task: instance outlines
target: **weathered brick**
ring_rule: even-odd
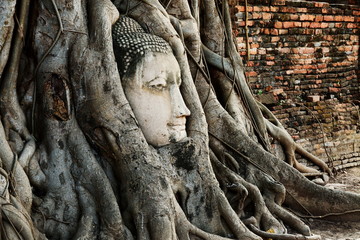
[[[320,28],[321,27],[321,23],[317,22],[313,22],[309,24],[311,25],[308,27],[313,28]]]
[[[279,29],[278,33],[280,34],[278,35],[283,35],[288,34],[288,30],[286,29]]]
[[[310,26],[311,23],[309,22],[302,22],[302,27],[305,28],[311,27]]]
[[[315,2],[315,7],[323,8],[324,7],[328,7],[329,5],[329,3],[321,2]]]
[[[339,15],[335,16],[334,17],[334,21],[340,22],[344,21],[344,17]]]
[[[264,20],[268,20],[272,19],[272,14],[270,13],[262,13],[262,17]]]
[[[283,23],[279,21],[277,21],[274,23],[274,27],[277,28],[283,28]]]
[[[262,10],[261,7],[257,6],[253,6],[253,7],[252,11],[255,12],[260,12]]]
[[[279,7],[270,6],[270,11],[273,12],[279,12]],[[360,14],[359,13],[359,15],[360,15]]]
[[[279,30],[277,29],[271,29],[270,32],[271,35],[279,35]]]
[[[300,21],[313,21],[315,19],[315,15],[302,14],[304,15],[300,15]]]
[[[280,39],[280,37],[271,37],[271,42],[278,42]]]
[[[349,23],[345,26],[348,28],[357,28],[358,26],[358,24],[350,23]]]
[[[355,18],[352,16],[344,16],[344,21],[349,22],[354,22]]]
[[[331,136],[340,132],[339,137],[348,134],[353,134],[358,130],[351,128],[348,124],[357,124],[357,111],[349,109],[348,105],[340,107],[338,112],[334,107],[339,102],[338,97],[342,101],[350,101],[355,97],[359,100],[357,81],[360,70],[353,69],[357,66],[359,47],[359,29],[360,15],[353,15],[352,5],[339,8],[327,3],[301,0],[295,1],[290,0],[286,6],[263,6],[259,3],[257,7],[251,6],[255,12],[250,12],[255,24],[249,27],[249,33],[252,38],[250,42],[252,50],[256,50],[256,54],[252,55],[247,65],[248,69],[247,73],[249,82],[253,89],[258,89],[272,91],[272,89],[282,89],[287,94],[287,98],[298,101],[295,96],[299,96],[306,104],[321,120],[325,133]],[[321,148],[321,140],[316,136],[322,133],[319,125],[310,126],[316,121],[304,109],[287,111],[292,106],[281,105],[275,113],[285,126],[290,125],[298,130],[297,134],[291,133],[292,136],[300,136],[308,138],[307,146],[315,150]],[[244,43],[244,34],[243,27],[239,27],[237,43],[242,47],[246,47]],[[290,114],[294,111],[297,118],[289,120],[289,116],[280,114]],[[334,114],[339,117],[334,125],[334,119],[329,117]],[[246,55],[246,51],[240,50],[240,54]],[[307,93],[307,97],[300,97],[302,93]],[[315,110],[318,104],[322,109]],[[278,103],[277,98],[272,104]],[[322,11],[327,13],[322,15]],[[336,126],[336,131],[332,128]]]
[[[321,15],[316,15],[315,20],[317,22],[322,22],[323,20],[323,16]]]
[[[290,28],[294,27],[294,22],[283,22],[283,28]]]
[[[322,22],[320,26],[322,28],[328,28],[329,27],[329,23]]]
[[[330,15],[325,15],[323,19],[325,21],[334,21],[334,16]]]
[[[292,20],[298,20],[299,19],[299,15],[295,14],[291,14],[289,16],[291,21]]]
[[[289,13],[296,13],[296,11],[297,13],[296,8],[290,7],[280,7],[279,10],[280,12]]]
[[[246,76],[251,77],[253,76],[257,76],[258,75],[257,72],[252,71],[250,72],[246,72]]]
[[[337,93],[341,91],[341,89],[337,88],[329,87],[329,92],[332,93]]]

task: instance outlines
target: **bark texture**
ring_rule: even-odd
[[[0,192],[0,239],[175,239],[185,240],[192,239],[218,240],[233,239],[317,239],[299,216],[306,217],[360,221],[360,195],[330,190],[309,181],[300,172],[319,172],[297,163],[295,150],[317,165],[327,174],[331,175],[331,170],[319,159],[297,146],[272,113],[254,99],[245,79],[242,62],[232,38],[229,4],[226,0],[164,0],[160,1],[140,0],[85,0],[81,1],[65,0],[22,1],[4,0],[0,9]],[[170,44],[181,69],[182,80],[181,91],[186,104],[192,113],[187,122],[188,139],[159,148],[153,147],[147,143],[123,91],[114,53],[111,28],[120,16],[132,17],[147,31],[163,38]],[[283,159],[273,152],[271,141],[275,141],[283,147]]]

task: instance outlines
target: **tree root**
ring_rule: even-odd
[[[250,223],[254,224],[259,227],[262,226],[266,229],[272,229],[278,233],[283,233],[286,231],[283,226],[271,214],[268,209],[258,188],[254,185],[246,181],[226,167],[212,156],[212,162],[216,175],[220,182],[227,182],[229,186],[236,185],[240,185],[244,187],[247,191],[248,195],[245,196],[244,203],[246,199],[246,203],[238,213],[239,217],[247,217],[243,221],[246,225]],[[253,204],[254,209],[251,217],[243,212],[249,203]]]
[[[252,224],[250,224],[249,227],[251,231],[264,238],[274,239],[283,240],[321,240],[321,237],[317,235],[309,236],[298,235],[286,234],[276,234],[265,232],[260,230]]]
[[[284,227],[276,219],[274,222],[274,218],[270,213],[270,212],[283,221],[293,229],[306,236],[310,236],[310,230],[308,226],[303,223],[300,219],[280,206],[283,203],[285,195],[283,186],[265,177],[263,173],[259,176],[265,180],[255,179],[249,182],[254,181],[261,186],[262,194],[255,185],[250,184],[248,181],[243,180],[239,176],[232,172],[212,156],[212,161],[215,173],[216,173],[220,183],[227,179],[226,181],[232,183],[230,186],[237,185],[236,182],[237,182],[246,188],[248,195],[245,195],[248,201],[255,202],[254,207],[255,205],[254,216],[242,221],[248,226],[251,224],[259,227],[260,225],[267,230],[271,230],[280,234],[279,235],[285,234]],[[249,175],[254,177],[259,175],[255,173]],[[284,196],[283,197],[279,197],[279,193]],[[242,208],[245,209],[246,205]]]
[[[264,115],[268,117],[268,119],[265,119],[266,123],[267,129],[271,136],[278,140],[283,147],[289,163],[292,167],[293,166],[301,172],[308,173],[313,173],[317,171],[305,166],[298,162],[295,157],[295,151],[299,153],[302,156],[309,160],[331,176],[333,175],[327,164],[301,147],[300,145],[296,144],[292,138],[279,121],[272,112],[259,102],[257,102],[260,108]]]
[[[319,166],[332,177],[332,173],[328,166],[321,160],[308,152],[298,145],[294,141],[274,115],[264,106],[261,103],[257,102],[259,108],[263,114],[269,117],[269,119],[265,119],[263,120],[270,135],[280,142],[284,149],[288,163],[293,166],[301,172],[308,173],[317,173],[318,171],[314,169],[305,166],[297,161],[295,157],[295,151],[315,164]],[[207,61],[214,66],[228,74],[230,78],[238,78],[234,72],[233,67],[228,59],[223,58],[210,50],[207,47],[203,46],[204,51]]]
[[[177,231],[177,236],[182,240],[190,240],[190,234],[199,237],[204,240],[230,240],[230,238],[223,237],[216,235],[208,233],[198,228],[189,222],[178,204],[174,204],[176,205],[177,217],[177,228],[176,233]],[[249,232],[242,232],[238,237],[237,235],[237,239],[242,240],[254,240],[259,239],[259,238]],[[239,227],[238,229],[235,231],[239,231]]]

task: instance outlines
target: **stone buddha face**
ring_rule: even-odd
[[[130,75],[126,73],[122,80],[125,93],[141,128],[147,142],[152,145],[158,147],[182,140],[187,136],[186,129],[186,117],[190,115],[190,111],[186,106],[182,97],[179,87],[181,83],[180,66],[172,53],[152,52],[147,52],[137,63]]]

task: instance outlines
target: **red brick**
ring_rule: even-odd
[[[246,72],[246,76],[251,77],[253,76],[257,76],[257,72],[251,71],[250,72]]]
[[[329,92],[332,93],[336,93],[341,92],[339,91],[342,89],[336,88],[329,87]]]
[[[315,29],[311,29],[307,28],[307,30],[306,28],[304,34],[311,35],[313,35],[315,31],[313,30]]]
[[[325,15],[323,20],[326,21],[334,21],[334,16],[330,15]]]
[[[236,7],[239,12],[244,12],[245,10],[245,6],[241,6],[237,5]]]
[[[294,22],[294,27],[301,27],[302,23],[300,22]]]
[[[270,31],[271,35],[279,35],[279,33],[278,29],[271,29]]]
[[[320,29],[315,29],[315,35],[321,35],[322,34],[322,30]]]
[[[262,13],[262,16],[264,20],[270,20],[272,18],[272,14],[270,13]]]
[[[266,61],[266,65],[270,66],[275,65],[275,62],[273,61]]]
[[[327,23],[323,22],[322,24],[321,22],[321,28],[328,28],[329,27],[329,23]]]
[[[302,54],[310,54],[315,52],[315,48],[314,48],[302,47],[304,48],[299,48],[299,53]]]
[[[305,69],[296,69],[292,72],[295,74],[306,74],[307,72],[307,70]]]
[[[269,12],[270,11],[270,7],[262,7],[262,11],[265,12]]]
[[[315,17],[315,21],[318,22],[322,22],[323,20],[323,16],[322,15],[318,15]]]
[[[300,12],[305,13],[307,12],[307,8],[298,8],[297,7],[296,12]]]
[[[277,50],[281,53],[290,53],[291,52],[290,48],[280,48]]]
[[[316,16],[312,15],[302,14],[304,15],[300,15],[300,20],[303,21],[314,21],[315,17]]]
[[[280,39],[280,37],[271,37],[271,42],[278,42]]]
[[[292,53],[297,54],[299,53],[299,48],[292,48],[291,51]]]
[[[291,28],[295,27],[295,26],[294,22],[283,22],[283,28]]]
[[[283,93],[284,93],[284,89],[280,88],[278,89],[274,89],[270,91],[274,94],[272,95],[279,95]]]
[[[343,23],[335,23],[335,27],[338,28],[343,28],[343,26],[344,28]]]
[[[346,51],[352,51],[353,50],[353,46],[345,46],[344,49]]]
[[[360,15],[360,11],[355,11],[354,9],[353,14],[353,15],[358,16]]]
[[[273,0],[272,3],[274,5],[285,5],[286,4],[285,0]]]
[[[302,22],[302,27],[304,28],[308,28],[310,26],[310,22]]]
[[[349,22],[354,22],[355,18],[352,16],[344,16],[344,21]]]
[[[320,7],[320,8],[324,7],[328,7],[329,5],[329,3],[321,2],[315,2],[315,7]]]
[[[255,65],[253,61],[248,61],[247,64],[248,67],[253,67]]]
[[[310,25],[310,28],[320,28],[321,27],[321,23],[316,22],[312,22]]]
[[[293,13],[297,13],[296,9],[292,7],[280,7],[280,12]]]
[[[298,20],[299,19],[299,15],[295,14],[291,14],[289,15],[291,20]]]
[[[279,29],[278,33],[280,34],[278,35],[283,35],[288,34],[288,30],[286,29]]]
[[[274,27],[277,28],[283,28],[283,23],[279,21],[277,21],[274,23]]]
[[[260,13],[252,13],[252,15],[251,19],[261,19],[262,18],[262,14]]]
[[[270,11],[273,12],[278,12],[279,11],[279,7],[276,7],[270,6]]]
[[[334,21],[341,22],[344,20],[344,17],[339,15],[335,16],[334,17]]]
[[[348,28],[357,28],[358,27],[357,24],[351,23],[349,23],[345,26]]]
[[[253,6],[253,11],[256,12],[260,12],[261,10],[261,8],[257,6]]]
[[[318,64],[317,67],[318,69],[322,69],[327,67],[327,64],[323,63],[324,64]]]
[[[252,12],[253,11],[253,7],[252,6],[248,6],[247,9],[248,12]]]
[[[355,35],[351,35],[350,38],[351,41],[359,41],[359,36]]]
[[[262,28],[264,29],[261,29],[261,32],[266,35],[269,35],[270,33],[270,29],[266,28]]]

